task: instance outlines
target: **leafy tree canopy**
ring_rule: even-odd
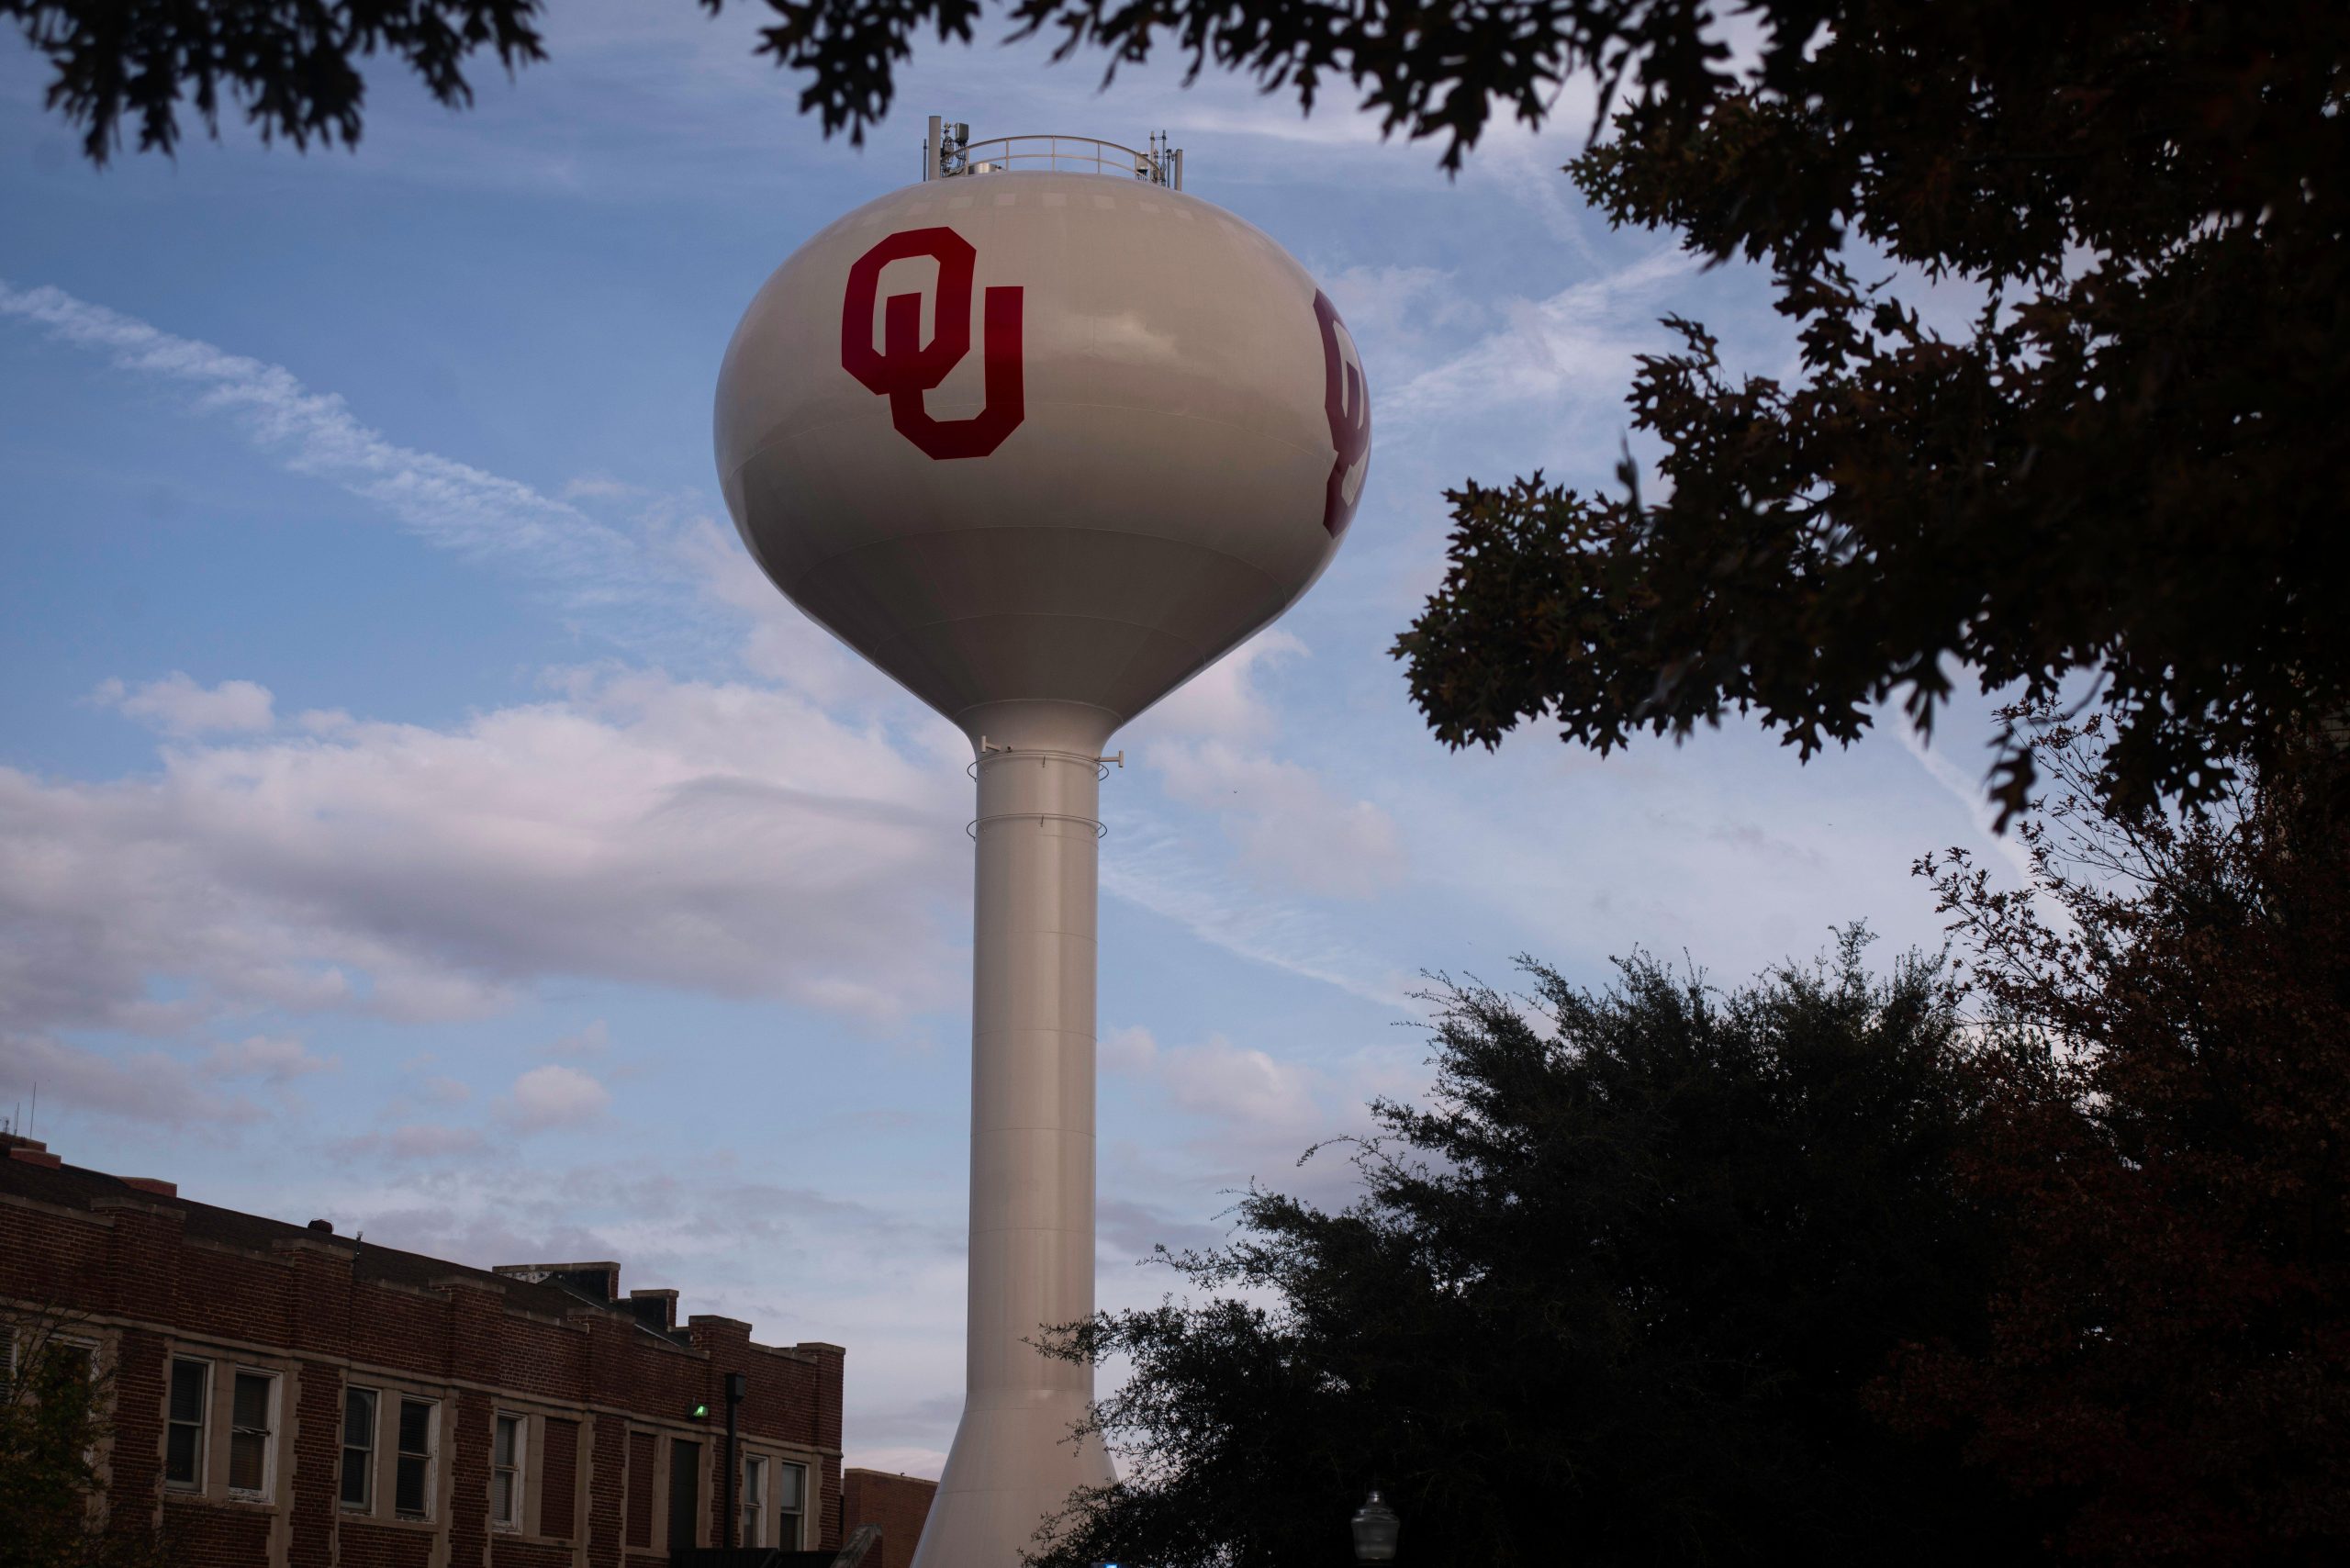
[[[2218,799],[2234,767],[2350,701],[2350,565],[2339,500],[2349,475],[2350,313],[2342,274],[2350,127],[2342,112],[2350,9],[2320,4],[1760,6],[1774,39],[1754,68],[1703,97],[1633,106],[1569,173],[1617,222],[1677,229],[1691,250],[1767,263],[1802,344],[1802,375],[1790,383],[1731,371],[1703,327],[1675,320],[1680,350],[1644,358],[1630,394],[1634,426],[1661,439],[1667,498],[1581,493],[1533,479],[1456,490],[1450,574],[1399,646],[1419,704],[1445,740],[1492,744],[1517,722],[1550,713],[1570,737],[1606,750],[1642,728],[1663,734],[1750,709],[1805,752],[1857,736],[1878,701],[1898,694],[1921,730],[1961,672],[2041,702],[2085,671],[2113,717],[2099,782],[2121,804]],[[1865,281],[1870,253],[1983,298],[1973,330],[1953,340],[1923,326],[1895,280]],[[2031,748],[2011,732],[1994,793],[2010,814],[2030,796]]]
[[[1433,1103],[1374,1107],[1382,1136],[1354,1151],[1363,1195],[1340,1213],[1265,1189],[1246,1195],[1229,1247],[1170,1260],[1203,1299],[1102,1317],[1058,1341],[1067,1355],[1129,1358],[1134,1372],[1100,1416],[1126,1480],[1090,1502],[1042,1563],[1057,1568],[1122,1560],[1180,1568],[1347,1562],[1348,1517],[1376,1484],[1402,1514],[1408,1561],[1442,1565],[1778,1562],[2030,1562],[2035,1533],[1944,1445],[1904,1442],[1871,1422],[1863,1395],[1906,1338],[1977,1343],[1986,1241],[1948,1174],[1967,1107],[1951,996],[1935,966],[1912,958],[1872,980],[1855,929],[1824,965],[1785,969],[1728,996],[1641,958],[1623,964],[1615,988],[1596,994],[1531,965],[1529,1000],[1470,986],[1443,992]]]
[[[1973,1062],[1984,1111],[1960,1166],[1971,1199],[2005,1238],[1990,1298],[1991,1335],[1978,1346],[1913,1345],[1883,1408],[1908,1430],[1963,1436],[1972,1458],[2064,1509],[2073,1554],[2118,1563],[2310,1564],[2350,1560],[2350,777],[2333,745],[2297,746],[2201,817],[2107,813],[2089,801],[2099,723],[2052,724],[2026,723],[2052,780],[2050,809],[2022,830],[2038,872],[2033,888],[2004,890],[1959,855],[1925,864],[1975,962],[1975,985],[1990,1006],[1988,1043]]]
[[[136,119],[140,151],[173,151],[185,104],[216,137],[223,91],[244,106],[247,119],[265,140],[281,135],[296,146],[355,144],[361,133],[364,89],[357,60],[382,52],[409,67],[442,104],[464,107],[473,98],[464,68],[467,58],[487,48],[509,70],[544,56],[536,26],[540,0],[0,0],[0,17],[15,21],[53,70],[46,102],[83,129],[84,155],[103,164],[119,144],[125,119]]]
[[[2350,159],[2350,9],[2334,1],[1748,0],[1730,14],[1749,47],[1733,55],[1723,14],[1688,0],[1001,0],[1012,30],[1126,65],[1165,50],[1312,105],[1340,80],[1392,133],[1439,139],[1453,167],[1500,112],[1539,125],[1570,78],[1596,78],[1611,117],[1567,172],[1617,223],[1673,230],[1707,258],[1763,263],[1801,342],[1801,374],[1785,381],[1727,366],[1702,324],[1673,321],[1680,346],[1645,358],[1629,392],[1633,426],[1659,441],[1668,493],[1575,490],[1532,477],[1457,489],[1450,573],[1396,648],[1433,731],[1450,745],[1485,744],[1542,718],[1599,750],[1751,711],[1806,754],[1858,737],[1889,700],[1924,730],[1962,678],[2042,700],[2086,675],[2114,721],[2099,784],[2119,801],[2218,800],[2236,764],[2350,705],[2350,554],[2340,515],[2350,480],[2350,289],[2342,272]],[[540,56],[533,0],[0,0],[56,69],[50,95],[102,160],[132,116],[143,148],[173,146],[181,92],[210,127],[225,85],[264,135],[351,140],[361,125],[355,56],[384,50],[413,69],[443,102],[466,102],[465,59],[487,49],[509,69]],[[892,103],[895,70],[923,36],[968,40],[981,0],[768,0],[759,50],[802,78],[801,106],[858,139]],[[1982,302],[1971,330],[1949,337],[1923,324],[1913,306],[1922,278]],[[2031,748],[2011,734],[1994,771],[2003,813],[2030,798]]]

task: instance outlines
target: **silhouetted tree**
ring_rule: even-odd
[[[412,70],[437,100],[454,108],[471,105],[472,90],[464,72],[468,57],[488,49],[509,71],[544,57],[536,21],[540,0],[0,0],[0,17],[15,21],[53,70],[46,102],[83,129],[84,155],[103,164],[120,143],[123,120],[137,120],[139,150],[172,152],[180,140],[179,112],[185,106],[217,137],[222,96],[242,105],[247,120],[265,140],[281,135],[297,146],[355,144],[361,133],[365,86],[357,62],[382,52]]]
[[[1993,1006],[1988,1047],[1975,1058],[1986,1110],[1961,1167],[1970,1188],[2008,1239],[1993,1288],[1988,1342],[1972,1349],[1918,1344],[1883,1399],[1886,1413],[1910,1430],[1961,1435],[1972,1457],[2066,1511],[2065,1544],[2081,1556],[2124,1563],[2312,1564],[2350,1560],[2350,903],[2342,761],[2330,741],[2296,743],[2205,817],[2107,813],[2089,801],[2098,724],[2031,726],[2057,792],[2045,818],[2024,828],[2038,872],[2031,889],[2002,890],[1961,854],[1926,864],[1975,960],[1974,984]]]
[[[1354,1149],[1363,1195],[1341,1213],[1252,1187],[1230,1246],[1170,1260],[1201,1298],[1104,1316],[1058,1341],[1064,1354],[1130,1359],[1133,1373],[1100,1413],[1125,1479],[1096,1496],[1042,1563],[1066,1568],[1106,1561],[1239,1568],[1348,1561],[1347,1518],[1376,1484],[1404,1518],[1404,1557],[1427,1566],[1768,1562],[2029,1562],[2036,1530],[1944,1442],[1901,1440],[1871,1421],[1862,1396],[1906,1338],[1977,1342],[1989,1241],[1949,1177],[1968,1108],[1952,997],[1935,965],[1910,958],[1872,980],[1857,927],[1824,964],[1785,968],[1729,996],[1640,957],[1620,965],[1616,987],[1597,994],[1529,964],[1530,1000],[1470,985],[1442,991],[1433,1103],[1374,1106],[1381,1137]]]

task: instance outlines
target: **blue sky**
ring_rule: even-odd
[[[1154,1242],[1213,1239],[1232,1191],[1254,1175],[1338,1196],[1342,1174],[1296,1153],[1425,1081],[1421,973],[1506,978],[1522,951],[1594,982],[1639,946],[1737,980],[1865,917],[1891,950],[1942,938],[1912,857],[1956,843],[1998,857],[1975,801],[1986,724],[1969,704],[1925,753],[1892,732],[1810,764],[1744,725],[1601,760],[1530,730],[1494,755],[1447,753],[1425,734],[1386,648],[1441,572],[1447,484],[1535,469],[1583,487],[1610,482],[1632,356],[1667,345],[1660,315],[1707,319],[1740,369],[1785,373],[1790,345],[1755,273],[1698,270],[1658,236],[1610,233],[1558,174],[1586,119],[1572,93],[1553,133],[1503,129],[1450,181],[1427,145],[1382,144],[1371,121],[1150,71],[1099,94],[1096,62],[1051,66],[1037,48],[925,49],[871,146],[826,141],[791,108],[798,84],[752,59],[752,12],[610,0],[554,7],[550,61],[455,116],[380,73],[357,153],[265,150],[243,130],[95,173],[40,106],[41,69],[13,34],[0,43],[0,1113],[39,1092],[39,1133],[74,1163],[176,1180],[189,1195],[487,1263],[605,1256],[696,1309],[751,1318],[760,1339],[847,1345],[849,1461],[935,1473],[959,1403],[969,858],[962,739],[798,616],[743,556],[714,491],[708,419],[719,355],[764,275],[833,216],[915,176],[923,117],[1139,141],[1162,127],[1187,151],[1187,185],[1272,233],[1338,300],[1370,370],[1377,437],[1365,501],[1334,567],[1290,617],[1131,728],[1104,800],[1101,1295],[1109,1306],[1155,1300],[1169,1281],[1133,1263]]]

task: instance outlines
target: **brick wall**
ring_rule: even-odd
[[[339,1441],[343,1380],[339,1367],[330,1362],[306,1360],[297,1371],[298,1382],[291,1441],[282,1441],[282,1450],[293,1462],[290,1551],[292,1562],[331,1562],[337,1518]]]
[[[866,1568],[908,1568],[936,1489],[937,1482],[894,1473],[855,1468],[845,1471],[841,1479],[841,1529],[845,1533],[868,1522],[882,1527],[878,1556],[868,1553]]]
[[[608,1416],[592,1421],[592,1455],[588,1474],[583,1482],[590,1499],[588,1562],[591,1568],[617,1568],[621,1562],[623,1524],[623,1490],[625,1480],[625,1431],[621,1421]]]

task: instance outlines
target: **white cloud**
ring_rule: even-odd
[[[237,1043],[218,1042],[207,1052],[200,1064],[207,1074],[218,1079],[257,1077],[271,1084],[279,1085],[336,1065],[333,1059],[314,1055],[300,1039],[255,1035]]]
[[[265,688],[248,680],[228,680],[207,689],[184,672],[174,671],[166,678],[129,689],[120,679],[107,679],[93,694],[93,700],[178,737],[220,732],[263,732],[274,727],[273,694]]]
[[[778,996],[881,1024],[951,1000],[960,965],[942,927],[963,895],[959,778],[907,761],[880,735],[849,728],[788,693],[639,676],[582,680],[562,700],[489,711],[449,730],[363,721],[326,734],[173,747],[157,775],[96,784],[44,780],[0,767],[0,1026],[34,1030],[95,1025],[168,1033],[238,1009],[353,1010],[408,1020],[474,1016],[504,1007],[543,977],[580,976],[740,996]]]
[[[546,1064],[521,1073],[497,1108],[500,1119],[521,1132],[529,1133],[580,1126],[599,1119],[610,1104],[611,1093],[599,1080],[576,1069],[559,1064]]]
[[[1312,1128],[1322,1119],[1306,1069],[1278,1061],[1263,1050],[1238,1047],[1218,1034],[1199,1045],[1173,1048],[1161,1053],[1158,1075],[1176,1104],[1197,1114],[1261,1126],[1302,1130]]]
[[[39,1035],[20,1035],[0,1030],[0,1099],[11,1104],[39,1095],[50,1107],[162,1126],[214,1128],[257,1120],[266,1113],[252,1101],[214,1092],[185,1061],[161,1051],[141,1051],[118,1059]]]
[[[1315,1075],[1304,1067],[1278,1061],[1264,1051],[1239,1047],[1219,1033],[1196,1045],[1161,1048],[1150,1030],[1137,1025],[1113,1031],[1097,1048],[1104,1068],[1149,1081],[1182,1110],[1214,1120],[1262,1129],[1291,1131],[1313,1127],[1324,1118],[1314,1090]]]
[[[1097,1056],[1100,1065],[1105,1070],[1138,1074],[1147,1073],[1157,1060],[1158,1049],[1155,1036],[1149,1029],[1140,1025],[1129,1025],[1103,1034],[1097,1042]]]

